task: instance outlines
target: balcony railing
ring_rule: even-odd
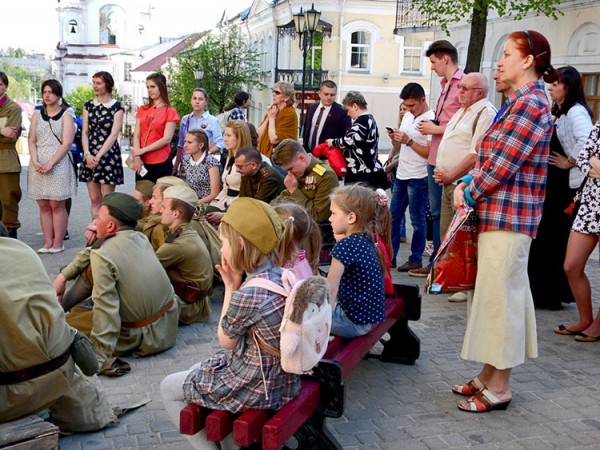
[[[434,26],[435,22],[428,15],[422,14],[416,9],[413,9],[412,4],[417,2],[420,0],[397,0],[396,23],[396,27],[394,31],[395,34],[400,34],[400,30],[405,29],[426,29]]]
[[[283,81],[292,83],[295,89],[299,90],[302,89],[302,69],[276,69],[275,74],[275,82]],[[329,79],[328,71],[320,70],[313,70],[307,69],[305,75],[305,90],[319,90],[321,82]]]

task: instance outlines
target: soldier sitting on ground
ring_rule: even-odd
[[[209,293],[212,287],[213,275],[213,268],[208,249],[196,231],[192,229],[190,225],[198,199],[197,195],[193,189],[184,185],[175,185],[164,190],[161,211],[162,224],[168,227],[168,233],[164,243],[156,252],[157,257],[164,268],[178,296],[183,302],[180,312],[179,321],[185,324],[208,321],[211,312]]]
[[[97,228],[97,240],[94,246],[79,253],[69,265],[61,270],[54,282],[56,292],[62,302],[67,280],[77,279],[72,287],[79,295],[69,295],[70,305],[63,305],[68,309],[91,293],[93,305],[91,310],[72,312],[67,315],[67,322],[90,337],[95,346],[101,373],[112,375],[121,375],[121,362],[113,357],[133,352],[140,356],[150,355],[170,348],[175,344],[179,311],[174,292],[167,276],[146,237],[133,229],[142,211],[142,206],[134,197],[123,193],[110,193],[104,197],[98,216],[94,221]],[[90,286],[82,276],[89,262],[93,282]]]
[[[75,337],[75,331],[65,321],[64,315],[43,265],[31,248],[19,241],[8,238],[8,230],[0,223],[0,264],[4,273],[0,280],[0,316],[3,322],[0,331],[0,422],[7,422],[49,409],[54,423],[64,432],[85,432],[99,430],[118,421],[97,378],[85,376],[71,355],[71,347]]]

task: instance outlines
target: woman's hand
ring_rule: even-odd
[[[269,118],[275,119],[277,115],[279,112],[279,108],[274,104],[272,104],[269,108],[267,113]]]
[[[467,187],[466,183],[460,183],[456,188],[453,195],[454,199],[454,208],[457,209],[463,206],[465,206],[464,199],[465,196],[464,191]]]
[[[334,139],[328,139],[325,141],[328,147],[331,148],[333,145],[332,146],[333,140]]]
[[[222,253],[221,258],[221,264],[215,266],[216,270],[218,271],[222,278],[223,283],[226,289],[235,290],[239,289],[241,283],[242,273],[234,270],[229,264],[229,263]]]
[[[595,169],[597,172],[600,171],[600,160],[599,158],[595,156],[591,156],[589,160],[589,162],[593,169]]]
[[[573,166],[568,160],[568,158],[555,151],[552,151],[550,156],[549,157],[549,164],[550,164],[559,168],[567,170],[572,168]]]
[[[87,167],[93,170],[94,169],[95,169],[98,164],[98,160],[100,159],[90,154],[85,157],[85,162]]]
[[[139,157],[144,153],[141,148],[136,148],[134,147],[131,151],[131,155],[135,157]]]
[[[143,166],[143,162],[140,157],[136,157],[133,161],[133,169],[138,173],[140,173],[140,171]]]

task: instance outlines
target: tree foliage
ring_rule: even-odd
[[[222,29],[216,34],[207,35],[197,47],[191,47],[177,56],[174,61],[168,64],[166,72],[170,85],[169,97],[172,104],[181,115],[189,113],[191,93],[197,84],[194,75],[194,68],[200,67],[204,69],[204,74],[201,85],[209,94],[209,110],[214,114],[219,114],[224,105],[231,102],[236,92],[244,88],[247,90],[253,87],[261,89],[265,87],[260,81],[260,53],[249,44],[243,41],[236,27]]]
[[[463,0],[459,1],[453,0],[417,0],[410,3],[411,7],[417,10],[437,23],[444,32],[449,35],[449,25],[459,23],[467,20],[471,25],[471,32],[465,72],[479,71],[486,34],[488,14],[490,10],[496,10],[499,16],[512,16],[516,22],[529,14],[542,15],[556,19],[563,13],[557,9],[562,0]]]
[[[92,86],[80,85],[68,94],[64,95],[65,100],[72,106],[75,111],[76,115],[81,116],[83,112],[83,107],[85,103],[93,99],[95,96]]]

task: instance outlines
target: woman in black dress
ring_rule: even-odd
[[[123,164],[118,139],[123,123],[124,109],[121,103],[115,100],[112,96],[114,81],[110,73],[101,71],[93,75],[93,87],[96,98],[84,104],[82,134],[82,144],[84,152],[84,157],[78,181],[86,182],[91,202],[91,210],[92,218],[96,216],[106,194],[114,191],[116,186],[124,183]]]
[[[553,78],[544,80],[550,84],[548,91],[553,102],[553,114],[555,118],[551,143],[547,182],[542,217],[536,238],[532,242],[529,255],[528,270],[531,291],[536,308],[555,310],[562,309],[562,302],[569,303],[574,300],[563,266],[569,234],[574,219],[564,211],[572,201],[577,189],[585,178],[575,163],[592,129],[591,112],[585,101],[580,73],[572,67],[567,66],[557,69]]]

